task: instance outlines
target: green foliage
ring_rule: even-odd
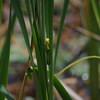
[[[97,20],[97,24],[99,28],[100,31],[100,13],[99,9],[98,5],[99,7],[98,1],[94,0],[91,0],[91,3],[94,14],[96,22]]]
[[[54,85],[58,92],[62,98],[64,100],[72,100],[72,99],[69,94],[68,94],[66,90],[63,86],[59,80],[60,79],[56,79],[58,78],[54,76],[53,79],[54,77]]]
[[[7,100],[14,100],[14,98],[12,96],[6,89],[3,85],[0,85],[0,93],[4,96],[5,96]],[[1,96],[0,98],[1,100]]]
[[[5,42],[0,60],[0,85],[1,83],[0,92],[0,99],[4,100],[6,98],[5,97],[9,99],[7,100],[13,100],[12,96],[7,92],[5,88],[7,84],[8,72],[9,63],[10,49],[11,33],[12,33],[15,21],[16,16],[19,22],[26,45],[29,56],[29,65],[32,67],[28,67],[24,77],[22,86],[20,91],[18,100],[22,100],[23,93],[25,82],[26,77],[29,77],[30,79],[34,78],[31,76],[34,76],[37,87],[38,99],[41,100],[53,100],[53,86],[55,86],[55,87],[61,96],[63,100],[72,100],[68,93],[59,80],[54,75],[54,67],[56,64],[57,55],[60,39],[63,28],[64,21],[66,14],[68,6],[69,0],[64,0],[63,8],[59,26],[58,30],[58,34],[56,44],[56,48],[55,53],[54,55],[53,53],[53,14],[54,4],[54,0],[25,0],[25,4],[26,10],[28,17],[30,25],[31,31],[31,38],[32,40],[30,45],[30,43],[26,26],[23,15],[23,10],[22,12],[21,4],[20,0],[11,0],[10,15],[9,20],[9,24]],[[94,24],[97,25],[98,23],[98,27],[100,30],[100,24],[99,22],[100,18],[100,14],[98,14],[98,10],[96,3],[94,1],[91,1],[92,9],[93,12],[94,10],[93,18],[95,18],[96,22],[94,21],[90,24],[91,23],[89,23],[91,31],[96,32],[94,31],[98,32],[98,29],[96,28],[92,30],[92,28],[91,24]],[[34,64],[34,62],[32,54],[32,50],[31,45],[32,47],[34,43],[34,46],[37,63],[37,65]],[[1,13],[2,1],[0,0],[0,15]],[[90,56],[93,58],[98,58],[100,57],[94,56]],[[14,14],[12,16],[12,6]],[[87,59],[90,57],[86,57],[88,58],[84,58],[81,60]],[[78,59],[78,62],[76,60],[76,63],[81,62]],[[95,47],[97,52],[98,47]],[[95,46],[95,42],[91,41],[94,44]],[[98,53],[94,54],[95,55],[98,55]],[[93,20],[93,19],[90,18],[90,20]],[[93,54],[92,52],[91,55],[93,55]],[[54,58],[53,59],[53,54],[54,56]],[[70,64],[73,65],[74,63]]]
[[[0,0],[0,19],[1,21],[2,11],[2,0]]]
[[[85,7],[85,12],[86,10],[85,15],[86,15],[85,17],[87,28],[88,30],[99,35],[100,29],[100,20],[99,5],[99,0],[85,0],[86,4],[87,5],[88,5],[86,9]],[[98,100],[99,100],[99,95],[98,90],[99,92],[98,88],[99,90],[99,82],[98,78],[99,72],[98,67],[99,69],[99,61],[95,59],[91,59],[93,60],[89,60],[90,68],[90,88],[91,100],[94,100],[98,98]],[[88,52],[87,52],[89,56],[92,55],[99,55],[99,42],[95,40],[91,39],[90,40],[88,44]]]
[[[32,34],[33,44],[34,42],[36,56],[38,69],[38,77],[36,73],[35,76],[37,81],[37,79],[39,80],[35,83],[38,84],[38,93],[42,95],[38,97],[44,98],[42,99],[45,100],[53,100],[53,14],[54,0],[43,0],[40,4],[40,0],[33,0],[35,1],[29,0],[25,0],[25,1],[27,12],[29,19]],[[30,59],[31,64],[33,67],[33,68],[35,67],[34,64],[32,56],[32,53],[30,47],[28,36],[28,34],[24,20],[22,12],[21,7],[18,0],[13,0],[12,2],[14,10],[19,21],[20,25],[22,29],[23,34],[26,44]],[[68,4],[68,0],[65,0],[64,5],[63,11],[61,19],[61,23],[59,27],[60,28],[60,32],[59,32],[61,35],[61,31],[63,26],[64,19],[65,17]],[[47,45],[46,37],[49,41],[48,46],[49,50],[48,51],[46,47]],[[22,92],[21,94],[20,92],[20,96],[19,100],[21,99]],[[49,66],[49,69],[47,69],[47,66]],[[48,60],[48,61],[46,60],[47,58]],[[67,2],[67,6],[66,4]],[[41,9],[41,13],[40,11]],[[43,83],[43,87],[42,85]],[[34,71],[35,73],[35,70]]]
[[[68,69],[72,67],[76,64],[80,63],[82,61],[89,59],[90,60],[91,59],[95,60],[93,59],[100,59],[100,57],[98,56],[86,56],[88,57],[84,57],[73,62],[67,66],[59,72],[56,74],[54,75],[59,76],[60,75]]]
[[[10,46],[11,34],[13,26],[12,26],[14,22],[13,21],[15,20],[11,20],[14,18],[12,17],[11,16],[11,8],[10,10],[10,14],[9,21],[9,25],[7,33],[5,42],[2,52],[0,60],[0,84],[6,87],[8,78],[8,72],[9,62],[10,50]],[[0,98],[3,100],[4,100],[4,96],[1,94],[0,93]]]
[[[63,8],[60,22],[58,30],[58,35],[56,43],[56,47],[55,54],[54,63],[54,67],[56,64],[56,62],[58,50],[60,39],[63,28],[64,21],[66,14],[69,1],[70,0],[64,0],[64,4]]]

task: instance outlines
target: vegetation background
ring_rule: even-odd
[[[100,0],[54,0],[54,10],[53,7],[53,0],[46,2],[46,0],[42,0],[42,7],[40,13],[42,17],[39,17],[37,10],[40,10],[38,3],[39,3],[39,0],[34,0],[33,5],[28,4],[33,0],[20,0],[19,5],[17,1],[13,0],[15,2],[11,2],[8,0],[0,0],[0,100],[4,100],[4,95],[9,100],[13,100],[13,96],[15,100],[21,100],[22,97],[25,100],[31,100],[36,99],[43,98],[43,100],[53,100],[51,99],[60,100],[65,100],[63,97],[65,97],[64,92],[64,88],[62,93],[60,89],[62,85],[57,84],[59,80],[55,79],[54,82],[55,87],[54,91],[54,99],[53,97],[53,73],[55,74],[70,64],[79,59],[88,56],[97,56],[93,59],[85,60],[74,65],[63,73],[59,78],[64,86],[68,93],[67,95],[67,99],[70,100],[69,94],[73,99],[82,100],[100,100],[100,62],[99,64],[100,59],[96,59],[100,54],[100,47],[99,49],[100,37],[99,35],[100,31]],[[30,69],[28,69],[27,74],[28,78],[25,78],[25,74],[27,67],[31,68],[30,65],[36,67],[35,73]],[[37,91],[41,88],[42,92],[37,95]],[[56,52],[54,52],[58,50],[58,55],[56,61]],[[37,72],[38,72],[41,77],[38,77]],[[40,66],[46,66],[46,69]],[[51,80],[49,85],[48,80],[49,79]],[[31,13],[30,6],[33,11]],[[52,68],[53,64],[55,65],[53,69]],[[50,55],[48,52],[50,48]],[[32,63],[34,58],[34,64]],[[50,72],[48,72],[48,67],[49,69]],[[57,48],[59,44],[59,49]],[[37,69],[38,65],[40,67]],[[41,70],[39,72],[36,70]],[[36,85],[38,88],[37,90]],[[22,17],[21,13],[22,11]],[[24,25],[25,21],[25,27]],[[68,8],[67,6],[68,3]],[[20,10],[21,7],[21,12]],[[34,32],[35,29],[35,34]],[[24,22],[23,21],[24,18]]]

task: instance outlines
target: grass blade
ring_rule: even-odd
[[[49,67],[49,88],[48,86],[49,90],[48,88],[49,92],[48,90],[49,96],[48,100],[49,98],[49,100],[53,100],[53,72],[54,74],[53,69],[54,71],[53,62],[53,18],[54,4],[54,0],[50,0],[46,1],[47,0],[43,1],[48,3],[47,4],[45,7],[47,8],[44,8],[49,10],[46,12],[45,13],[45,17],[47,13],[47,17],[48,23],[44,25],[48,26],[46,28],[48,31],[47,36],[48,34],[49,41],[50,51],[48,55],[49,57],[49,64],[50,62]]]
[[[20,6],[19,0],[13,0],[12,3],[13,7],[15,11],[15,13],[18,18],[20,25],[22,29],[22,31],[25,41],[30,58],[32,64],[33,62],[33,59],[31,51],[30,46],[28,35],[28,34],[24,20]],[[16,6],[16,4],[17,4],[17,5]],[[35,64],[33,64],[33,65],[34,65]]]
[[[0,20],[1,22],[2,10],[2,0],[0,0]]]
[[[54,85],[58,92],[62,98],[64,100],[72,100],[69,94],[68,93],[59,80],[56,76],[53,76],[54,81]]]
[[[68,6],[69,0],[64,0],[64,3],[61,17],[59,26],[58,31],[58,35],[56,43],[56,47],[54,59],[54,67],[56,65],[56,61],[58,50],[60,39],[63,27],[64,21],[66,14]]]
[[[2,52],[0,60],[0,84],[6,87],[8,79],[8,71],[9,63],[10,49],[11,33],[12,33],[12,32],[15,20],[15,19],[14,15],[12,18],[11,15],[11,8],[12,8],[10,5],[10,11],[9,20],[9,24],[7,32],[6,38]],[[0,99],[4,100],[4,97],[1,93],[0,95]]]
[[[14,100],[13,96],[9,93],[3,85],[0,85],[0,93],[5,96],[7,100]],[[1,98],[1,97],[0,96],[0,98]]]
[[[85,57],[75,61],[67,66],[66,67],[56,74],[54,75],[58,76],[62,74],[62,73],[76,64],[82,61],[89,59],[95,59],[93,58],[98,59],[100,59],[100,57],[98,56],[87,56],[89,57]]]
[[[96,19],[97,23],[99,27],[100,30],[100,19],[98,7],[97,4],[99,3],[96,4],[97,1],[95,0],[91,0],[91,2],[93,9]]]
[[[100,99],[99,96],[99,91],[98,93],[99,89],[99,77],[98,79],[99,75],[99,61],[95,59],[93,59],[89,60],[89,62],[90,69],[89,69],[90,83],[89,81],[90,87],[90,99],[93,100],[97,99],[98,97],[98,100]],[[84,20],[86,23],[85,28],[86,26],[88,30],[92,32],[97,34],[98,35],[99,35],[100,29],[98,25],[95,13],[93,9],[93,6],[91,0],[85,0],[84,4],[85,2],[84,6],[87,5],[87,7],[84,7],[84,9],[85,13],[84,11],[85,17],[84,15],[85,20]],[[87,49],[87,53],[89,56],[94,55],[99,55],[99,42],[95,40],[91,39],[90,40],[88,43]],[[99,0],[95,0],[96,3],[100,1]]]

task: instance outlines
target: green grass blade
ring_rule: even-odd
[[[89,67],[90,65],[89,70],[90,82],[89,80],[90,88],[90,99],[93,100],[97,99],[98,100],[100,99],[99,96],[99,77],[98,79],[99,75],[99,61],[95,59],[91,59],[90,61],[89,59]],[[84,9],[84,11],[85,17],[84,15],[85,20],[83,21],[86,21],[86,26],[88,30],[99,35],[100,30],[97,22],[96,16],[94,12],[93,7],[91,0],[85,0]],[[99,55],[99,42],[95,40],[91,39],[90,40],[88,43],[87,49],[87,53],[89,56],[94,55]],[[98,1],[95,3],[99,2],[99,0],[95,0]],[[86,8],[85,6],[86,4],[87,6]]]
[[[11,35],[15,21],[15,16],[14,14],[12,18],[11,15],[11,8],[10,6],[10,10],[9,23],[7,33],[6,38],[2,52],[0,60],[0,84],[5,86],[6,87],[8,79],[8,73],[9,61],[10,51],[10,47]],[[1,93],[0,95],[0,99],[4,100],[4,97]]]
[[[27,48],[30,58],[31,63],[33,63],[33,60],[32,54],[30,49],[30,45],[29,41],[28,34],[24,20],[20,6],[19,0],[12,0],[12,4],[17,17],[18,17],[19,22],[22,29],[22,31],[25,41]],[[17,4],[17,5],[16,6],[16,4]],[[33,65],[34,65],[35,64],[33,64]]]
[[[1,22],[2,10],[2,0],[0,0],[0,20]]]
[[[68,93],[59,80],[56,76],[53,76],[54,81],[54,85],[58,92],[62,98],[64,100],[72,100],[69,94]]]
[[[54,4],[54,0],[48,0],[47,4],[48,2],[48,5],[46,5],[46,9],[48,9],[47,15],[48,23],[47,22],[48,30],[48,34],[47,32],[49,40],[50,45],[49,43],[50,49],[50,51],[48,57],[49,55],[49,64],[50,62],[49,67],[49,90],[48,88],[49,92],[48,91],[49,95],[49,100],[53,100],[53,72],[54,74],[53,69],[54,71],[53,62],[53,18]],[[46,1],[47,0],[45,0],[45,1]]]
[[[55,55],[54,60],[54,67],[56,65],[56,61],[58,50],[60,39],[63,27],[64,21],[66,14],[68,6],[69,0],[64,0],[64,3],[61,17],[59,26],[58,31],[58,35],[56,45]]]
[[[86,56],[88,57],[84,57],[73,62],[67,66],[59,72],[56,74],[54,75],[58,76],[62,74],[62,73],[76,64],[81,62],[82,61],[90,59],[100,59],[100,56]]]
[[[5,96],[7,100],[14,100],[13,96],[9,93],[3,85],[0,85],[0,93]],[[0,98],[1,100],[1,96]]]
[[[100,19],[99,12],[100,12],[98,8],[98,4],[97,6],[98,3],[96,4],[97,1],[95,0],[91,0],[91,2],[93,9],[96,19],[97,23],[99,27],[100,30]]]

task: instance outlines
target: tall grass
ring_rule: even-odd
[[[22,29],[23,34],[26,44],[30,58],[30,63],[34,70],[33,69],[34,76],[37,81],[36,80],[36,84],[38,84],[37,89],[38,87],[38,93],[40,98],[38,99],[43,100],[53,100],[53,66],[54,68],[53,63],[54,63],[53,58],[53,14],[54,0],[49,0],[51,1],[45,0],[41,1],[37,0],[31,1],[33,0],[29,1],[25,0],[27,12],[28,14],[30,25],[32,33],[32,37],[35,48],[36,57],[37,61],[37,66],[36,66],[38,70],[35,70],[34,61],[33,63],[32,53],[30,47],[28,36],[28,34],[24,20],[22,13],[21,7],[20,6],[19,1],[14,0],[13,2],[12,0],[14,11],[15,11],[19,21],[20,25]],[[20,96],[19,100],[20,100],[23,98]],[[66,2],[65,2],[64,6],[66,6]],[[65,20],[62,20],[62,24],[63,22]],[[68,9],[64,9],[65,11]],[[64,0],[66,1],[67,1],[68,0]],[[31,11],[33,12],[30,12]],[[47,40],[49,41],[46,41]]]
[[[85,17],[86,23],[85,27],[90,31],[97,34],[98,36],[100,32],[100,17],[99,4],[99,0],[85,0],[85,3],[86,7],[84,9],[85,13]],[[90,60],[92,61],[89,60],[90,70],[89,69],[90,73],[90,90],[91,100],[98,100],[100,99],[99,96],[99,77],[98,79],[99,75],[99,61],[94,59]],[[88,44],[88,55],[99,55],[99,42],[93,39],[90,39],[90,40]]]
[[[53,49],[53,16],[54,0],[25,0],[26,7],[27,13],[28,16],[31,29],[31,34],[32,42],[34,42],[30,44],[27,30],[23,15],[22,8],[21,10],[21,5],[19,0],[11,0],[10,3],[10,9],[9,24],[8,31],[7,33],[5,42],[0,61],[0,84],[4,87],[6,87],[7,83],[8,73],[9,62],[10,50],[10,45],[11,35],[14,24],[15,19],[15,15],[16,15],[18,19],[22,30],[23,36],[25,41],[29,56],[29,64],[31,67],[30,66],[26,69],[25,78],[30,76],[26,75],[26,73],[30,73],[29,74],[33,73],[37,87],[38,97],[39,100],[53,100],[53,87],[55,84],[55,87],[59,90],[56,85],[59,84],[59,85],[62,89],[62,90],[64,89],[60,82],[56,77],[54,77],[54,68]],[[68,0],[65,0],[64,3],[63,11],[61,19],[61,24],[59,28],[60,30],[59,34],[61,34],[61,31],[63,26],[64,20],[66,13],[68,4]],[[11,97],[7,92],[2,92],[1,90],[3,89],[0,89],[0,99],[4,100],[5,97],[11,100],[8,98]],[[31,44],[33,45],[34,43],[36,57],[37,61],[37,65],[34,64],[34,60],[33,60]],[[23,82],[20,92],[18,100],[22,100],[25,81],[24,79]],[[71,99],[67,92],[65,90],[61,92],[59,92],[64,99],[63,94],[67,95],[65,96]],[[12,12],[12,8],[13,6],[14,14],[15,12],[14,17],[13,19]],[[8,94],[9,96],[9,97],[5,96]],[[33,70],[28,70],[30,68]],[[54,81],[52,80],[58,80],[56,81],[52,82]],[[59,38],[57,39],[60,39],[60,35]],[[58,50],[58,46],[57,45],[57,48]],[[4,89],[2,90],[4,91]]]
[[[25,85],[25,81],[27,77],[30,78],[33,76],[34,76],[35,81],[37,88],[38,99],[41,100],[53,100],[54,98],[53,93],[53,89],[54,85],[55,87],[62,98],[64,100],[72,100],[71,98],[59,80],[54,74],[54,66],[56,65],[57,51],[58,53],[59,43],[63,27],[64,21],[66,14],[68,6],[69,0],[64,0],[63,8],[59,26],[58,31],[58,35],[56,43],[56,50],[54,54],[53,51],[53,14],[54,4],[54,0],[24,0],[27,13],[30,25],[31,33],[31,42],[30,44],[28,33],[24,19],[23,13],[20,0],[10,0],[10,12],[8,30],[6,36],[5,43],[3,48],[2,53],[0,60],[0,100],[5,100],[5,96],[8,100],[14,100],[10,94],[5,89],[7,85],[8,75],[9,62],[11,39],[11,34],[12,34],[15,21],[16,17],[17,17],[18,20],[21,28],[22,30],[23,37],[25,41],[27,50],[29,55],[28,63],[21,88],[20,91],[19,95],[18,100],[22,100],[23,98],[23,93]],[[34,46],[37,63],[37,66],[34,62],[34,59],[32,54],[33,50],[33,44]],[[96,14],[96,24],[98,21],[98,16],[97,12],[93,12]],[[0,2],[0,13],[2,4]],[[94,7],[94,11],[96,9],[98,9]],[[92,40],[91,42],[94,44],[95,44]],[[93,56],[95,58],[99,58],[94,56]],[[97,48],[96,47],[96,52],[97,52]],[[93,53],[90,54],[93,55]],[[96,53],[97,56],[98,53]],[[13,7],[13,12],[12,10]],[[98,25],[99,27],[99,22]],[[53,57],[54,55],[54,59]]]

